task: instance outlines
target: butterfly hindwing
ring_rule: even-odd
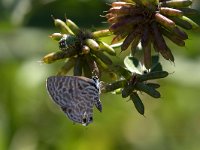
[[[73,76],[52,76],[47,79],[47,89],[52,99],[60,106],[63,111],[67,114],[68,118],[75,122],[84,124],[85,125],[89,124],[93,119],[93,107],[94,105],[99,106],[96,108],[100,109],[102,107],[99,98],[99,88],[94,80],[85,77]]]

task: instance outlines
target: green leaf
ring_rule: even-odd
[[[137,93],[135,92],[133,92],[130,96],[130,97],[134,104],[137,111],[142,115],[144,115],[144,105],[141,100]]]
[[[141,73],[138,69],[137,67],[139,66],[139,62],[136,58],[128,56],[124,59],[124,63],[128,70],[135,73],[141,74]]]
[[[123,89],[122,92],[122,97],[125,98],[129,96],[132,92],[134,90],[134,86],[127,84],[126,84]]]
[[[159,88],[161,86],[157,83],[146,83],[146,85],[151,87],[155,89]]]
[[[159,63],[159,55],[156,55],[152,56],[152,64],[156,64]]]
[[[158,64],[153,65],[151,71],[151,72],[162,71],[163,71],[162,66],[159,62]]]
[[[158,79],[167,77],[169,73],[166,71],[157,71],[153,72],[150,72],[146,74],[140,75],[137,76],[137,81],[141,82],[149,80]]]
[[[153,56],[152,57],[152,63],[151,72],[159,71],[163,71],[162,66],[159,62],[159,55],[155,55]]]
[[[116,65],[112,67],[112,70],[117,73],[124,77],[125,79],[129,80],[132,75],[130,71],[127,69],[119,65]]]
[[[151,87],[143,83],[138,82],[138,83],[135,84],[135,88],[139,91],[142,91],[151,96],[155,98],[160,98],[160,93],[158,91]]]
[[[74,67],[74,76],[81,76],[82,74],[82,70],[84,62],[83,61],[81,57],[79,57],[81,56],[77,57]]]
[[[125,86],[123,85],[127,84],[127,81],[126,80],[118,80],[120,81],[116,81],[112,83],[108,84],[104,84],[104,86],[102,83],[101,92],[104,93],[114,91],[123,87]]]

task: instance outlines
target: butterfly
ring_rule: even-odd
[[[100,93],[100,85],[98,77],[94,76],[92,79],[80,76],[52,76],[47,78],[46,84],[47,90],[50,96],[56,104],[58,104],[64,112],[68,117],[71,120],[75,123],[80,123],[85,126],[86,126],[93,121],[93,106],[95,105],[97,109],[101,112],[102,112],[102,105],[99,97]]]

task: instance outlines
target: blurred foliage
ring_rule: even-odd
[[[1,11],[0,16],[0,88],[0,150],[49,150],[57,149],[62,150],[69,149],[84,150],[88,149],[101,150],[120,150],[124,149],[149,150],[167,150],[171,149],[182,150],[195,150],[199,149],[200,129],[199,131],[200,119],[199,105],[200,89],[200,53],[199,49],[200,31],[198,30],[190,32],[190,38],[186,44],[186,48],[180,48],[169,42],[175,55],[175,65],[162,61],[164,68],[171,72],[170,76],[159,83],[163,86],[158,90],[162,93],[163,97],[156,101],[152,98],[144,94],[143,97],[146,108],[146,117],[139,115],[136,111],[131,101],[125,102],[120,96],[109,94],[102,95],[101,98],[103,105],[103,113],[98,113],[95,109],[94,122],[86,128],[80,125],[73,125],[50,99],[46,92],[45,83],[45,79],[50,75],[55,74],[56,67],[59,63],[50,66],[41,64],[37,62],[47,52],[58,48],[57,44],[48,39],[48,35],[52,33],[51,29],[44,29],[44,27],[50,27],[54,28],[52,20],[50,16],[52,14],[57,17],[64,17],[65,12],[70,19],[86,27],[91,28],[92,26],[101,28],[105,24],[101,24],[102,18],[99,17],[107,7],[104,1],[80,0],[82,1],[44,0],[9,0],[0,0],[0,7]],[[127,55],[126,52],[122,55],[118,49],[118,54],[114,61],[123,64],[119,59]],[[200,9],[198,0],[197,0],[193,6]],[[199,16],[196,20],[200,20]]]
[[[108,6],[104,0],[97,1],[89,0],[66,0],[68,1],[60,0],[25,0],[27,1],[21,0],[1,0],[0,5],[1,10],[4,12],[0,14],[0,17],[3,18],[9,22],[14,25],[20,25],[22,24],[26,26],[43,27],[52,27],[52,23],[51,14],[52,14],[57,18],[59,15],[59,18],[64,18],[64,15],[67,14],[67,16],[76,22],[79,22],[79,25],[90,28],[95,25],[96,26],[100,26],[102,21],[104,21],[103,18],[99,17],[103,12],[103,11],[107,10]],[[89,19],[86,18],[91,18]]]

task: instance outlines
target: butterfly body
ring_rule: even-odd
[[[71,120],[76,123],[80,123],[84,125],[87,125],[93,121],[93,106],[95,105],[99,111],[102,111],[102,106],[99,97],[100,90],[99,89],[99,83],[98,79],[95,78],[91,79],[85,77],[79,76],[52,76],[47,79],[47,81],[46,85],[49,94],[56,104],[58,104],[68,117]]]

